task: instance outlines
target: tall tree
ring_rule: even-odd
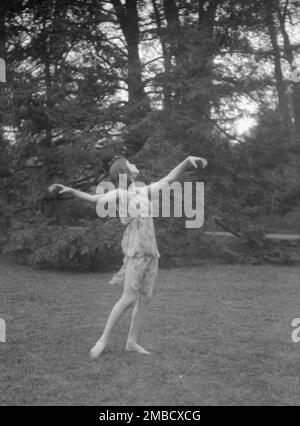
[[[275,67],[276,85],[278,96],[279,103],[279,107],[282,117],[285,128],[287,132],[290,132],[292,124],[288,106],[286,91],[286,87],[283,74],[281,60],[281,55],[280,48],[278,43],[278,39],[277,30],[274,20],[274,8],[272,3],[271,5],[267,4],[266,6],[267,10],[267,14],[266,19],[273,50],[274,64]]]
[[[137,0],[126,0],[124,6],[120,0],[112,0],[116,15],[126,41],[128,64],[127,77],[129,106],[135,113],[139,112],[143,115],[148,108],[148,100],[144,88],[142,76],[142,66],[139,53],[139,46],[140,36],[139,21],[137,5]]]
[[[162,48],[164,68],[163,94],[164,98],[164,107],[167,109],[171,107],[172,101],[172,93],[170,81],[171,77],[171,71],[172,67],[171,58],[170,46],[167,42],[167,35],[164,28],[163,23],[162,13],[157,0],[152,0],[152,4],[154,13],[155,22],[160,43]]]
[[[9,176],[10,172],[9,155],[8,156],[7,142],[4,136],[4,111],[6,104],[7,97],[6,82],[2,81],[4,82],[0,82],[0,98],[4,99],[5,102],[0,109],[0,179]],[[5,22],[10,13],[9,14],[10,9],[7,0],[0,4],[0,58],[2,59],[5,69],[5,74],[7,74],[7,48],[6,43],[7,37],[6,22]]]
[[[290,72],[293,73],[294,69],[294,62],[295,58],[294,51],[286,26],[286,22],[287,18],[290,13],[290,9],[291,5],[289,0],[285,0],[283,7],[281,9],[279,0],[277,0],[277,15],[280,27],[281,34],[283,38],[284,46],[284,55],[289,64],[290,68]],[[293,108],[295,124],[296,138],[300,144],[300,82],[292,81],[292,94]]]

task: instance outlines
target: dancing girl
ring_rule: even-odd
[[[121,221],[126,227],[122,240],[122,248],[124,259],[122,269],[112,278],[111,283],[123,282],[124,286],[121,298],[113,307],[101,336],[90,352],[91,358],[96,358],[104,351],[108,344],[113,330],[121,317],[130,306],[134,305],[129,333],[126,345],[126,351],[135,351],[141,354],[149,354],[151,353],[138,344],[137,340],[142,321],[153,293],[153,289],[158,269],[159,252],[157,248],[152,212],[152,206],[149,197],[161,190],[165,186],[177,180],[183,172],[191,166],[197,168],[199,163],[203,167],[207,167],[207,161],[202,157],[189,156],[172,170],[169,174],[160,180],[149,185],[141,186],[136,185],[136,178],[140,172],[136,166],[123,157],[115,161],[111,166],[109,172],[110,179],[116,188],[106,193],[92,195],[60,184],[54,184],[49,187],[49,191],[58,190],[59,194],[68,193],[77,198],[97,204],[97,211],[109,203],[116,203]],[[120,185],[121,177],[125,177],[126,185]]]

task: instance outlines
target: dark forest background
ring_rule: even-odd
[[[115,155],[124,154],[141,169],[141,180],[148,182],[160,178],[187,155],[197,155],[207,158],[209,165],[205,170],[186,174],[183,178],[205,181],[205,225],[200,229],[185,229],[183,219],[156,219],[159,248],[165,265],[181,265],[196,259],[237,263],[260,263],[267,262],[292,264],[300,260],[299,242],[266,240],[265,233],[300,233],[300,68],[296,65],[300,56],[300,2],[290,0],[192,0],[188,1],[174,0],[0,0],[0,57],[6,61],[7,82],[0,84],[0,241],[2,253],[35,266],[69,269],[104,269],[121,260],[120,241],[122,228],[117,219],[99,220],[94,207],[66,197],[50,194],[46,188],[55,181],[92,193],[100,181],[105,178],[110,162]],[[256,120],[250,130],[243,133],[236,132],[236,121],[244,117]],[[230,230],[237,238],[224,239],[203,234],[208,230]],[[257,107],[250,111],[249,103]]]

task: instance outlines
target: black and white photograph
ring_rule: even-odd
[[[199,423],[206,407],[298,406],[300,395],[300,0],[0,0],[0,406],[96,406],[97,422],[180,421]],[[133,412],[133,406],[145,411]]]

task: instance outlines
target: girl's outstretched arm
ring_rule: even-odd
[[[50,186],[48,190],[51,192],[57,189],[58,189],[59,194],[68,193],[79,199],[91,202],[96,203],[101,199],[104,203],[108,201],[110,201],[110,199],[115,199],[116,195],[116,190],[110,191],[104,194],[96,194],[94,195],[83,192],[70,187],[65,186],[61,184],[54,184]]]
[[[150,185],[148,185],[149,190],[154,191],[152,190],[157,190],[161,189],[164,184],[169,184],[177,180],[181,175],[188,167],[192,165],[196,168],[199,167],[197,163],[201,163],[201,165],[204,169],[206,167],[208,163],[206,159],[199,157],[192,156],[188,156],[185,160],[178,165],[167,175],[163,178],[156,182]]]

